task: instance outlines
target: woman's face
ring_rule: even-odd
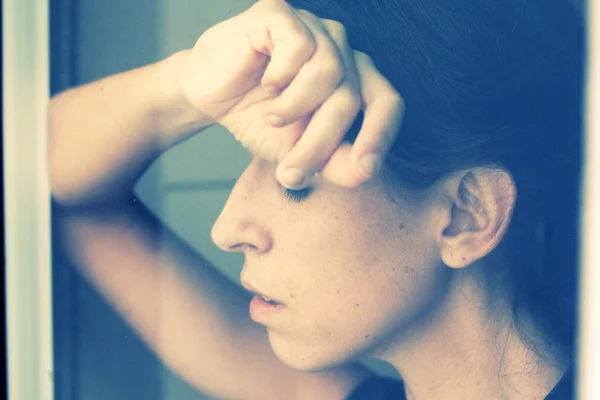
[[[385,184],[378,178],[354,190],[342,189],[317,178],[312,182],[313,191],[305,198],[297,202],[286,198],[275,178],[275,164],[254,158],[235,186],[212,231],[213,241],[225,251],[242,251],[246,259],[241,278],[258,291],[286,305],[282,308],[268,315],[261,321],[267,328],[271,345],[280,359],[292,367],[303,370],[319,370],[341,364],[359,356],[380,354],[399,339],[403,331],[423,318],[433,309],[446,281],[446,269],[441,264],[435,238],[428,226],[431,219],[426,203],[408,205],[396,196],[391,197]]]

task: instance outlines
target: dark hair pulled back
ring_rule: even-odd
[[[579,188],[581,156],[585,29],[580,11],[568,0],[508,0],[496,1],[461,0],[288,0],[289,5],[309,11],[320,17],[341,22],[346,28],[349,42],[353,48],[371,56],[377,67],[402,95],[407,107],[402,128],[386,162],[385,172],[406,189],[425,191],[451,173],[479,166],[498,166],[510,172],[517,186],[518,196],[511,224],[501,244],[490,256],[502,259],[505,269],[502,276],[511,283],[514,293],[512,301],[515,318],[527,311],[548,335],[547,340],[560,344],[572,357],[575,334]],[[362,120],[362,112],[348,135],[355,135]]]

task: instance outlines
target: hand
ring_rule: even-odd
[[[290,188],[300,187],[318,171],[324,179],[345,187],[356,187],[370,178],[381,164],[399,129],[403,113],[403,102],[396,90],[377,70],[372,61],[366,54],[351,50],[347,41],[344,27],[336,21],[321,19],[306,11],[294,9],[282,0],[261,0],[243,13],[212,27],[201,36],[182,64],[179,79],[182,91],[194,107],[227,129],[252,153],[261,158],[279,163],[276,174],[280,184]],[[361,108],[364,112],[364,122],[353,146],[341,142]]]

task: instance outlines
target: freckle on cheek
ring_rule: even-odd
[[[359,304],[360,303],[355,303],[355,307],[356,305],[358,308]]]

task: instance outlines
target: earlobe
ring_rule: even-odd
[[[502,169],[482,168],[475,168],[455,179],[446,186],[449,195],[452,201],[445,227],[440,230],[440,255],[443,262],[451,268],[463,268],[486,256],[497,246],[504,235],[509,224],[516,201],[516,187],[514,181],[508,172]]]

